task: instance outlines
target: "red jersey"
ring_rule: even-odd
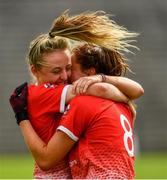
[[[65,100],[66,94],[68,87],[68,85],[54,85],[49,83],[45,83],[37,86],[35,85],[30,85],[28,88],[28,112],[30,121],[34,129],[43,141],[46,143],[48,142],[55,132],[65,108]],[[35,178],[46,178],[44,179],[53,178],[70,178],[70,170],[68,164],[65,159],[65,161],[60,162],[54,169],[47,171],[43,171],[36,165],[34,170],[34,174]]]
[[[123,103],[117,103],[112,101],[90,96],[78,96],[73,99],[70,103],[60,122],[58,129],[66,133],[69,137],[75,141],[79,140],[76,144],[72,150],[70,154],[70,164],[72,176],[73,178],[88,179],[130,179],[134,179],[134,155],[133,134],[132,130],[133,126],[133,121],[131,112],[127,106]]]
[[[66,91],[68,86],[62,85],[55,85],[47,83],[48,84],[37,85],[39,86],[34,85],[30,85],[28,89],[28,110],[29,118],[33,127],[42,140],[46,142],[47,143],[54,133],[59,123],[61,116],[64,111],[65,105],[65,101]]]

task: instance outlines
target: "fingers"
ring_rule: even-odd
[[[94,83],[92,80],[93,79],[84,78],[80,78],[80,79],[74,82],[73,85],[73,89],[76,94],[82,94],[86,93],[87,89],[90,85]]]
[[[14,106],[17,101],[18,104],[18,102],[23,100],[23,99],[27,100],[28,85],[27,87],[28,83],[26,82],[16,88],[12,94],[11,95],[9,99],[11,105]]]
[[[89,86],[95,83],[103,81],[101,80],[101,76],[99,75],[94,75],[92,76],[82,77],[78,80],[73,83],[73,92],[77,94],[85,94]]]
[[[76,81],[75,82],[73,85],[74,92],[77,94],[82,94],[83,93],[83,89],[84,87],[85,81],[84,81],[81,79],[80,79]]]
[[[83,93],[85,94],[89,86],[92,84],[91,80],[89,80],[86,82],[85,83],[83,87]]]
[[[21,94],[22,92],[22,96],[27,97],[28,92],[28,88],[27,83],[23,88]]]

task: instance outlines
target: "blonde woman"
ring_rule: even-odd
[[[46,118],[46,123],[53,121],[56,114],[53,113],[54,109],[56,111],[53,107],[58,107],[57,112],[59,112],[60,108],[61,97],[64,97],[66,93],[64,95],[64,86],[57,86],[54,84],[62,84],[67,82],[68,76],[71,75],[67,73],[70,62],[69,53],[67,48],[63,46],[64,38],[54,38],[54,33],[58,31],[53,28],[49,35],[47,34],[39,36],[33,43],[30,49],[29,57],[31,68],[33,74],[36,78],[39,86],[29,87],[29,93],[28,106],[30,118],[31,123],[37,121],[41,122],[42,113],[44,118]],[[75,143],[73,139],[70,139],[62,129],[54,134],[54,135],[51,141],[52,143],[54,138],[54,144],[49,142],[50,137],[44,142],[38,137],[39,133],[38,129],[34,129],[37,131],[38,135],[34,131],[28,121],[23,121],[25,117],[23,119],[19,117],[18,123],[19,123],[26,141],[38,165],[43,169],[49,169],[45,166],[49,161],[49,168],[57,167],[56,166],[57,162],[64,157],[69,150],[73,145]],[[116,87],[106,84],[101,84],[98,88],[98,85],[91,86],[89,85],[95,82],[106,81],[114,83],[121,87],[121,90],[125,89],[126,93],[124,93],[130,97],[137,97],[142,94],[142,90],[141,86],[134,82],[128,79],[124,78],[125,83],[122,81],[118,82],[118,77],[114,79],[108,76],[101,75],[97,75],[93,77],[90,77],[90,83],[84,83],[84,88],[81,89],[78,85],[81,84],[81,80],[75,84],[73,90],[78,93],[89,93],[93,95],[101,96],[100,90],[106,90],[104,96],[112,99],[116,97],[120,100],[123,96],[119,96],[123,94],[121,94]],[[76,28],[76,17],[80,20],[80,17],[85,17],[93,20],[92,23],[94,22],[92,16],[96,15],[99,23],[99,16],[104,24],[104,15],[101,16],[95,13],[82,14],[73,18],[71,19],[65,15],[68,20],[69,25],[71,26],[70,22],[74,22]],[[37,171],[36,178],[50,178],[50,176],[53,178],[59,178],[56,175],[56,168],[52,171],[47,171],[46,174],[37,167]],[[69,86],[65,91],[67,91],[67,102],[76,95],[71,92],[73,86]],[[76,31],[69,39],[70,38],[79,40],[83,40],[80,35],[80,30],[77,35]],[[137,89],[136,94],[127,93],[127,89],[130,88],[129,84],[132,84],[132,89]],[[64,25],[63,23],[64,14],[58,20],[59,24],[58,24],[61,28],[61,23]],[[54,131],[57,126],[59,121],[57,121],[50,135],[53,135]],[[36,97],[35,101],[37,108],[33,107],[33,101],[29,101]],[[40,92],[35,96],[33,94],[30,100],[30,94],[33,92]],[[58,48],[57,47],[58,44],[53,44],[54,41],[58,42],[62,45]],[[121,49],[124,44],[125,50],[129,46],[127,43],[123,43]],[[64,36],[63,31],[65,29],[69,29],[64,26],[62,32],[62,36]],[[52,114],[50,120],[45,116]],[[71,36],[70,32],[68,30],[68,34],[66,31],[65,36],[69,35]],[[115,51],[119,47],[114,47],[114,45],[112,50]],[[40,100],[39,104],[36,100],[44,98],[44,100]],[[72,33],[75,28],[69,28]],[[59,144],[59,139],[60,141],[62,137],[63,142]],[[106,19],[106,24],[109,24],[108,19]],[[86,178],[87,176],[81,175],[82,178]],[[15,101],[11,98],[11,104]],[[46,84],[46,82],[50,82],[52,84]],[[60,30],[58,36],[61,36]],[[59,177],[65,178],[59,174]],[[44,123],[43,128],[47,125]],[[64,139],[67,143],[63,143]],[[46,145],[49,140],[48,147]],[[89,27],[88,29],[84,32],[88,32]],[[73,176],[75,179],[75,172]],[[88,38],[88,41],[92,38]],[[17,105],[15,102],[15,108]],[[44,105],[48,105],[45,108]],[[98,40],[96,43],[99,44]],[[124,100],[127,101],[126,97]],[[64,164],[63,166],[62,171],[64,168]],[[92,36],[90,32],[90,37]],[[56,74],[53,76],[54,72]],[[95,94],[95,89],[97,91]],[[59,146],[57,146],[57,142]],[[43,173],[41,177],[41,173]],[[56,101],[54,100],[59,99]]]

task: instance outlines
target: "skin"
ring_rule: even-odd
[[[42,66],[42,68],[40,70],[36,69],[32,64],[31,69],[31,70],[34,76],[36,77],[38,84],[46,83],[47,82],[59,84],[66,84],[71,75],[71,55],[69,50],[67,49],[63,50],[57,50],[50,53],[45,53],[43,56],[43,60],[50,66]]]
[[[76,142],[71,139],[64,133],[60,131],[56,131],[55,133],[47,144],[44,143],[41,139],[36,133],[33,128],[29,120],[23,120],[22,122],[21,120],[20,126],[24,139],[30,150],[34,158],[38,165],[42,170],[46,171],[55,167],[57,163],[63,159],[68,153],[71,149],[75,143]]]

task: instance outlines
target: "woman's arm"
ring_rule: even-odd
[[[83,77],[73,83],[74,87],[73,85],[74,92],[81,93],[81,92],[84,93],[86,92],[88,87],[93,84],[97,82],[105,82],[113,85],[116,87],[125,95],[130,99],[132,100],[138,98],[144,94],[144,90],[140,84],[128,78],[124,77],[116,76],[98,75],[95,75],[91,76]]]
[[[122,92],[130,99],[132,99],[130,100],[136,99],[143,95],[144,94],[144,90],[140,84],[130,79],[125,77],[111,76],[107,76],[105,75],[106,79],[105,77],[105,82],[108,83],[113,84],[115,86]]]
[[[27,83],[24,83],[16,88],[11,95],[9,100],[15,114],[15,117],[17,121],[17,123],[20,127],[26,143],[30,150],[35,160],[42,170],[47,170],[54,167],[56,163],[63,159],[66,154],[67,154],[74,144],[75,142],[68,137],[67,135],[60,131],[56,131],[55,133],[50,140],[48,144],[45,144],[40,138],[34,130],[28,119],[27,106],[27,100],[28,88]]]
[[[42,170],[48,170],[51,168],[55,167],[56,164],[65,157],[72,147],[74,144],[76,142],[71,139],[64,133],[60,131],[56,131],[55,133],[47,144],[45,144],[37,134],[33,128],[29,120],[23,120],[19,124],[26,143],[34,158],[36,162]]]
[[[118,88],[111,84],[103,83],[93,83],[95,84],[91,84],[87,89],[85,93],[82,92],[83,88],[82,87],[76,92],[73,90],[74,86],[75,85],[70,85],[67,91],[66,98],[66,104],[78,94],[79,95],[88,95],[95,96],[107,99],[114,100],[114,101],[127,103],[129,100],[129,98],[122,93]]]

